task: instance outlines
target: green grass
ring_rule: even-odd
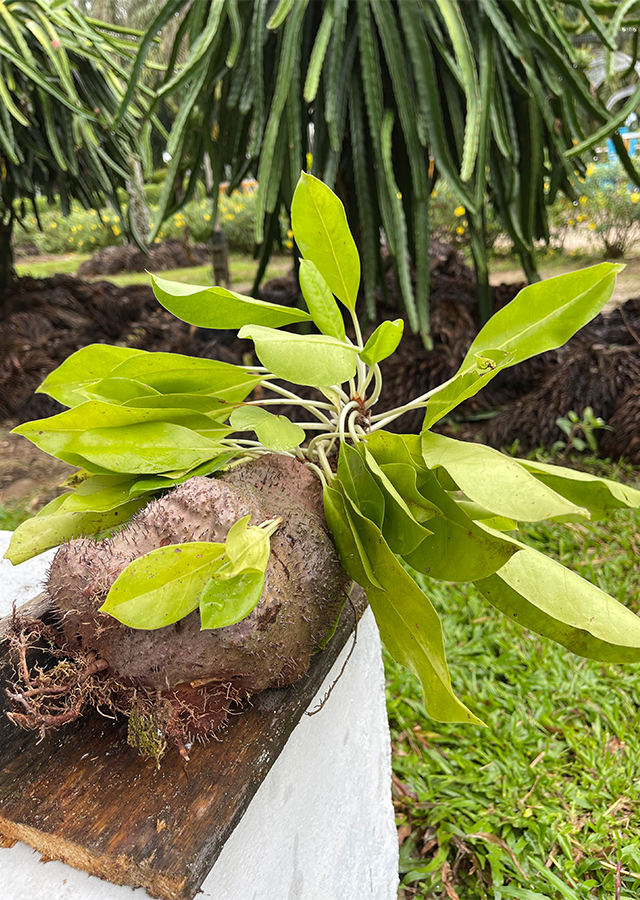
[[[90,256],[83,254],[71,255],[49,259],[27,260],[16,264],[18,275],[44,278],[60,273],[75,274],[80,264]],[[229,265],[233,288],[250,289],[258,264],[249,253],[229,252]],[[190,267],[168,270],[161,273],[166,279],[197,285],[211,285],[213,281],[212,265]],[[121,286],[150,283],[149,276],[145,271],[141,273],[123,273],[112,275],[91,276],[88,280],[107,280]],[[286,275],[290,270],[293,262],[289,256],[274,256],[267,268],[265,280]]]
[[[404,898],[458,897],[462,900],[514,898],[525,900],[596,898],[614,900],[616,867],[621,861],[621,900],[640,896],[640,665],[606,665],[577,657],[556,644],[525,631],[490,607],[472,586],[445,585],[424,578],[424,587],[442,616],[454,690],[486,724],[486,728],[439,724],[426,717],[417,680],[387,657],[387,699],[393,745],[394,797],[401,844],[401,872]],[[605,524],[526,527],[525,539],[604,588],[636,612],[640,612],[640,512],[620,514]]]

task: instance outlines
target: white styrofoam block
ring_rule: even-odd
[[[30,560],[15,566],[3,557],[9,545],[12,533],[8,531],[0,531],[0,617],[10,614],[14,600],[19,606],[42,591],[48,569],[55,553],[55,549],[50,550]]]
[[[379,634],[370,608],[359,622],[356,646],[345,670],[322,710],[312,717],[304,715],[228,841],[197,896],[203,900],[396,900],[398,880],[398,848],[391,797],[391,759]],[[39,854],[20,842],[10,849],[0,849],[0,879],[2,900],[24,900],[31,896],[44,900],[145,900],[145,890],[113,885],[56,861],[41,863]],[[5,572],[6,561],[2,561],[0,615],[11,611],[14,593],[22,602],[37,593],[51,557],[44,555]],[[349,640],[308,710],[314,711],[337,678],[350,647]],[[4,552],[10,534],[0,531],[0,552]]]

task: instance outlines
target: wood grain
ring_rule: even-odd
[[[268,690],[254,697],[252,706],[233,718],[222,740],[195,746],[187,764],[176,751],[169,751],[158,770],[154,762],[143,760],[126,743],[126,721],[106,719],[95,712],[38,743],[35,735],[16,728],[7,720],[4,692],[0,695],[0,848],[20,839],[47,856],[116,883],[145,888],[151,896],[174,900],[192,900],[238,822],[344,646],[354,626],[354,609],[348,602],[333,637],[324,650],[315,655],[309,674],[294,686],[279,690]],[[47,617],[46,598],[40,597],[30,603],[32,614]],[[7,643],[0,643],[0,678],[7,667]],[[0,621],[0,640],[7,627],[6,620]],[[362,595],[356,606],[362,611]]]

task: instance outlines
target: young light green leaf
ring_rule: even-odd
[[[136,629],[154,630],[177,622],[197,608],[204,587],[224,558],[224,545],[220,543],[192,542],[159,548],[133,560],[115,580],[100,611],[109,614],[124,624]]]
[[[367,341],[360,357],[365,364],[371,366],[383,360],[395,352],[403,335],[404,323],[402,319],[383,321],[375,330]]]
[[[146,499],[139,498],[111,509],[101,511],[76,509],[71,511],[53,508],[53,503],[39,515],[24,521],[14,532],[5,555],[14,565],[22,562],[51,548],[78,537],[95,535],[124,523],[145,504]]]
[[[320,274],[314,263],[310,260],[301,259],[299,271],[300,286],[312,318],[317,327],[323,334],[335,337],[341,341],[345,341],[345,330],[344,321],[334,297],[324,279]]]
[[[86,397],[78,391],[97,381],[108,376],[115,367],[128,358],[145,353],[139,350],[102,344],[92,344],[75,352],[45,378],[41,385],[36,389],[36,393],[45,393],[64,405],[70,407],[86,402]]]
[[[347,443],[343,442],[340,447],[337,469],[337,476],[346,493],[355,504],[364,516],[372,520],[381,529],[385,515],[385,499],[373,476],[367,467],[365,461],[358,451]]]
[[[302,336],[253,325],[243,327],[239,333],[240,338],[253,338],[255,345],[256,353],[262,364],[277,376],[293,383],[318,387],[342,383],[355,376],[357,357],[357,347],[342,342],[332,337],[323,335]]]
[[[130,491],[137,477],[124,474],[115,474],[113,475],[94,475],[82,481],[73,492],[62,495],[60,508],[66,512],[77,511],[106,511],[117,507],[127,502],[131,499]]]
[[[519,526],[517,521],[504,517],[494,515],[493,513],[473,501],[456,499],[456,501],[459,507],[473,520],[482,522],[483,526],[486,526],[496,531],[507,532],[517,530]]]
[[[292,450],[303,442],[306,436],[304,429],[292,422],[285,416],[272,414],[262,407],[254,406],[244,406],[235,409],[231,414],[229,421],[233,431],[255,431],[258,440],[266,447],[277,452]]]
[[[268,563],[270,551],[269,531],[264,528],[256,526],[249,526],[250,516],[246,516],[234,523],[229,531],[225,543],[225,553],[229,568],[225,564],[224,571],[220,570],[214,577],[226,578],[244,571],[250,570],[264,573]]]
[[[183,321],[201,327],[219,329],[238,329],[244,325],[255,324],[277,327],[295,322],[305,321],[311,318],[309,314],[293,307],[286,307],[244,296],[220,287],[199,287],[166,280],[155,275],[151,275],[155,295],[163,307]]]
[[[594,520],[602,518],[615,509],[640,508],[640,491],[626,485],[575,470],[519,458],[518,462],[537,479],[573,503],[586,507]]]
[[[226,580],[220,580],[214,577],[206,585],[200,599],[201,630],[224,627],[235,624],[245,618],[257,605],[263,592],[265,576],[262,571],[244,570]]]
[[[348,226],[342,202],[325,184],[310,174],[302,173],[293,197],[291,209],[292,227],[297,244],[305,258],[313,262],[331,290],[351,311],[355,309],[360,280],[360,260],[356,245]]]
[[[501,570],[475,584],[491,604],[524,627],[556,641],[572,651],[582,656],[607,662],[626,663],[640,661],[640,618],[607,594],[556,562],[532,549],[523,547]]]
[[[424,431],[421,438],[422,453],[426,465],[436,473],[441,468],[445,470],[467,497],[498,516],[525,522],[530,522],[548,519],[563,521],[589,519],[589,513],[585,508],[575,505],[539,481],[517,462],[494,449],[480,444],[455,440],[446,436]]]
[[[463,722],[482,724],[454,695],[446,662],[441,623],[436,611],[427,597],[405,570],[390,549],[380,531],[371,520],[363,516],[346,497],[347,510],[382,588],[366,585],[367,594],[385,645],[396,660],[416,674],[422,683],[426,710],[436,721]]]

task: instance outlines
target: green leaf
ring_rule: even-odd
[[[357,348],[329,336],[321,335],[301,336],[255,325],[242,327],[238,337],[254,339],[256,353],[262,364],[277,376],[293,383],[319,387],[340,384],[354,377],[356,371],[357,355]]]
[[[235,624],[245,618],[257,605],[263,592],[265,577],[264,573],[259,571],[242,571],[227,580],[210,579],[203,592],[200,599],[201,630],[219,628]]]
[[[345,341],[345,330],[344,321],[337,304],[326,282],[312,261],[301,259],[299,273],[300,286],[314,323],[323,334],[332,336],[341,341]]]
[[[467,515],[442,487],[424,462],[420,449],[419,435],[400,435],[379,431],[367,438],[367,448],[420,523],[427,520],[430,533],[412,552],[403,556],[411,567],[436,579],[450,581],[472,581],[497,571],[517,549],[511,540],[489,533]]]
[[[293,423],[285,416],[272,414],[265,409],[257,406],[244,406],[234,410],[229,419],[231,427],[234,431],[255,431],[259,441],[266,447],[277,452],[292,450],[303,442],[306,436],[305,431],[298,425]]]
[[[183,321],[201,327],[220,329],[238,329],[245,325],[256,324],[275,327],[311,319],[308,313],[293,307],[285,307],[241,295],[221,287],[198,287],[170,281],[151,275],[155,295],[163,307]]]
[[[582,656],[607,662],[627,663],[640,661],[640,618],[600,589],[541,553],[521,545],[523,549],[513,556],[500,571],[485,579],[476,582],[476,586],[494,606],[524,627],[551,639]]]
[[[423,428],[423,432],[434,424],[465,400],[475,395],[502,369],[508,367],[511,363],[512,355],[501,350],[485,350],[481,359],[475,358],[475,368],[465,371],[460,370],[453,378],[434,391],[427,404]],[[487,365],[487,361],[494,362],[495,366]]]
[[[360,357],[366,365],[372,366],[390,356],[397,348],[403,335],[404,323],[402,319],[383,321],[375,330],[367,341]]]
[[[345,498],[343,490],[324,485],[323,498],[325,517],[336,546],[338,557],[349,576],[366,590],[371,586],[378,588],[382,587],[375,574],[355,527],[347,514]]]
[[[571,502],[584,507],[590,512],[592,519],[601,519],[615,509],[640,508],[640,491],[626,485],[575,470],[519,458],[518,462],[537,479]]]
[[[423,429],[427,429],[465,399],[471,397],[503,368],[512,366],[533,356],[561,346],[576,332],[594,318],[609,300],[613,292],[616,276],[623,268],[620,264],[604,263],[529,285],[487,322],[474,341],[454,378],[439,389],[428,402]],[[484,359],[497,364],[481,373],[477,365],[485,366]]]
[[[396,660],[416,674],[423,686],[426,712],[438,721],[482,724],[454,695],[446,662],[441,622],[433,606],[391,551],[380,531],[371,520],[363,516],[347,497],[347,509],[381,587],[369,584],[364,586],[385,645]]]
[[[79,454],[87,460],[112,472],[152,474],[184,468],[190,468],[207,461],[218,455],[222,448],[213,441],[188,428],[164,422],[149,422],[127,426],[91,429],[71,439],[66,446],[66,452]]]
[[[385,517],[385,498],[375,479],[367,467],[361,454],[353,447],[343,441],[340,447],[337,469],[337,476],[346,493],[355,504],[363,515],[368,518],[381,528]]]
[[[518,522],[512,519],[495,515],[489,510],[470,500],[457,500],[456,501],[458,505],[469,517],[475,521],[480,521],[483,525],[493,529],[493,530],[506,532],[513,531],[518,529]]]
[[[143,354],[144,351],[102,344],[92,344],[75,352],[45,378],[41,385],[36,389],[36,393],[45,393],[64,405],[71,407],[85,402],[86,398],[79,391],[105,377],[121,362],[133,356]]]
[[[49,505],[50,514],[43,515],[48,509],[42,510],[41,514],[25,521],[14,531],[5,557],[15,564],[20,563],[51,548],[78,537],[95,535],[106,530],[123,524],[147,502],[142,499],[137,499],[111,509],[101,511],[76,509],[71,511],[58,510]]]
[[[588,509],[576,505],[540,482],[516,461],[489,447],[475,443],[458,441],[442,435],[424,432],[422,436],[422,454],[427,467],[437,472],[440,468],[445,470],[467,497],[498,516],[528,522],[552,519],[563,521],[589,519]]]
[[[355,309],[360,280],[360,260],[356,245],[349,229],[343,204],[331,190],[318,179],[307,173],[302,173],[293,197],[291,209],[292,227],[296,242],[304,257],[314,263],[332,292],[353,312]]]
[[[170,473],[166,472],[156,476],[148,475],[137,477],[129,492],[132,497],[142,494],[166,489],[181,484],[190,478],[197,476],[206,476],[218,471],[228,464],[239,453],[235,450],[225,452],[221,451],[211,459],[192,467]]]
[[[201,593],[214,572],[221,564],[224,554],[224,543],[192,542],[159,548],[133,560],[115,580],[100,611],[109,614],[124,624],[136,629],[154,630],[179,621],[198,607]]]
[[[219,420],[224,420],[236,408],[236,404],[230,404],[218,397],[201,394],[181,393],[157,394],[137,397],[127,401],[124,405],[130,408],[156,409],[160,408],[189,410],[207,415]]]
[[[60,508],[66,512],[77,511],[106,511],[117,507],[127,502],[131,499],[130,491],[136,481],[136,477],[122,474],[112,475],[94,475],[82,481],[73,492],[62,495]]]
[[[203,436],[194,434],[194,439],[200,439],[202,443],[196,443],[192,446],[216,446],[206,440],[205,435],[218,439],[229,433],[229,428],[211,418],[187,409],[137,409],[114,405],[100,401],[87,401],[80,405],[51,417],[26,423],[13,430],[21,434],[50,454],[57,455],[63,451],[84,455],[98,464],[110,468],[108,464],[102,463],[85,453],[86,448],[96,448],[112,429],[115,433],[106,441],[112,445],[114,440],[120,440],[124,433],[116,430],[139,425],[166,424],[167,428],[180,426],[185,431],[201,432]],[[129,456],[135,452],[135,445],[127,447]],[[113,471],[141,471],[117,468]],[[131,432],[142,435],[147,432]],[[101,440],[95,440],[98,433]]]
[[[532,284],[526,287],[508,304],[492,316],[473,342],[460,368],[460,372],[471,370],[476,363],[475,356],[489,349],[499,349],[512,355],[508,365],[515,365],[533,356],[561,346],[581,328],[594,318],[609,300],[613,292],[616,276],[625,267],[619,264],[601,263],[601,264]]]
[[[131,401],[142,400],[161,396],[154,388],[131,379],[119,377],[106,377],[79,390],[86,399],[105,400],[112,403],[123,405]]]
[[[218,361],[192,357],[171,353],[144,353],[133,359],[128,359],[116,367],[111,374],[115,377],[125,377],[140,381],[163,394],[178,393],[194,393],[222,398],[229,403],[241,402],[261,380],[261,376],[253,375],[245,368]]]
[[[436,579],[455,582],[475,581],[498,570],[518,549],[513,543],[499,535],[490,534],[467,515],[439,484],[432,472],[418,472],[418,489],[423,496],[440,509],[442,515],[428,519],[428,527],[432,533],[411,553],[404,557],[407,563],[413,568]]]
[[[420,524],[414,516],[405,500],[395,487],[391,479],[363,444],[359,444],[358,449],[362,448],[367,468],[375,480],[383,495],[384,501],[384,518],[381,530],[392,551],[402,556],[413,551],[431,532]],[[409,473],[414,471],[407,466]]]

